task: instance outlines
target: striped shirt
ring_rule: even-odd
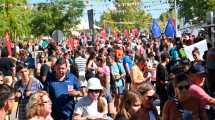
[[[78,57],[76,58],[75,59],[75,63],[76,63],[78,67],[79,73],[81,72],[85,72],[87,59],[86,59],[82,57]]]

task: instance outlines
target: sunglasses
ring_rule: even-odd
[[[89,92],[99,93],[101,91],[99,90],[89,90]]]
[[[181,90],[185,89],[188,90],[190,86],[191,85],[186,85],[182,86],[178,86],[178,89]]]

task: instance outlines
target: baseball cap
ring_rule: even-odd
[[[203,66],[200,64],[194,64],[196,65],[192,65],[190,71],[191,75],[192,74],[205,75],[206,73],[204,66]]]

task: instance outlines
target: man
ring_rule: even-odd
[[[129,89],[131,82],[130,72],[133,66],[133,54],[132,50],[128,49],[126,52],[125,56],[123,58],[123,63],[126,73],[126,89]]]
[[[26,106],[31,95],[37,92],[38,91],[43,89],[43,86],[41,82],[37,79],[31,76],[30,77],[30,72],[27,66],[20,64],[17,66],[17,70],[18,74],[20,77],[16,83],[15,83],[14,87],[17,92],[16,93],[16,97],[19,98],[18,101],[18,109],[17,107],[18,112],[18,116],[19,120],[27,120],[26,115]]]
[[[161,63],[157,66],[156,77],[156,90],[158,91],[156,91],[159,96],[160,100],[160,110],[162,111],[163,106],[166,101],[168,98],[167,91],[165,87],[166,87],[166,83],[168,79],[168,76],[167,65],[169,62],[170,58],[168,53],[162,53],[161,56]]]
[[[194,65],[193,65],[189,71],[190,81],[191,79],[191,84],[189,90],[190,95],[196,97],[200,99],[200,103],[203,108],[205,108],[207,104],[208,105],[215,105],[215,99],[210,96],[206,93],[202,87],[203,87],[205,80],[205,68],[202,66],[198,64]]]
[[[14,100],[15,100],[14,91],[15,90],[11,87],[10,86],[1,84],[0,87],[0,120],[4,120],[6,117],[6,115],[11,113]]]
[[[69,73],[67,68],[67,66],[68,68],[66,59],[62,58],[59,58],[56,63],[54,68],[54,72],[49,76],[48,77],[48,82],[47,87],[46,87],[51,99],[53,104],[52,108],[52,115],[55,120],[71,120],[74,108],[75,103],[74,98],[75,97],[81,96],[83,93],[80,92],[80,85],[77,79],[73,74]]]
[[[149,79],[148,77],[144,77],[144,76],[143,72],[146,65],[146,61],[144,57],[142,56],[137,56],[136,58],[136,62],[134,66],[132,68],[130,72],[131,78],[131,89],[135,89],[140,85],[145,82]]]
[[[43,84],[45,83],[47,79],[47,75],[51,73],[54,65],[55,65],[55,64],[57,60],[57,58],[53,56],[49,56],[48,61],[49,62],[47,62],[41,66],[40,73],[40,79]]]

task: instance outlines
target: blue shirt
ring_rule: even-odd
[[[120,74],[120,75],[125,73],[125,70],[123,64],[118,62],[113,63],[110,67],[111,67],[111,73],[114,74],[115,73]],[[117,86],[117,87],[122,86],[123,86],[123,83],[120,79],[119,81],[115,81]]]
[[[52,115],[55,120],[71,120],[75,104],[74,97],[70,96],[68,93],[68,87],[71,86],[76,90],[79,91],[80,89],[80,85],[77,79],[73,74],[69,73],[65,76],[65,77],[63,81],[58,81],[60,80],[56,79],[55,75],[53,73],[52,75],[48,77],[48,85],[47,89],[48,91],[53,104],[52,105]]]
[[[133,65],[133,62],[130,56],[126,55],[123,59],[123,64],[125,65],[127,63],[129,67],[129,69],[130,71]]]

